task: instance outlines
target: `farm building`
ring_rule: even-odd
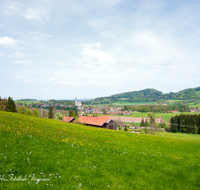
[[[99,127],[109,129],[117,130],[117,127],[115,122],[108,116],[101,116],[95,117],[85,116],[81,116],[78,120],[80,123],[85,124],[91,126]]]
[[[63,119],[63,123],[64,122],[72,123],[73,122],[75,118],[73,117],[69,117],[65,116]]]

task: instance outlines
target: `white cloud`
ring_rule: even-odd
[[[14,77],[16,78],[15,79],[18,81],[26,82],[30,82],[31,81],[30,78],[22,75],[18,75]]]
[[[9,55],[9,57],[13,57],[22,58],[24,57],[24,54],[19,52],[14,52],[14,53]]]
[[[19,13],[21,10],[20,4],[15,2],[13,2],[9,4],[4,6],[4,10],[3,11],[6,15],[10,15]]]
[[[5,55],[5,54],[0,52],[0,57],[4,57]]]
[[[50,37],[52,35],[45,34],[41,34],[41,36],[46,37]]]
[[[67,66],[68,64],[61,61],[57,61],[56,64],[56,65],[63,66]]]
[[[18,42],[18,40],[15,40],[11,38],[7,37],[0,37],[0,44],[3,45],[9,45],[13,46],[17,44]]]
[[[41,37],[51,37],[51,35],[47,34],[43,34],[39,32],[30,32],[31,35],[33,35]]]
[[[25,61],[15,61],[12,63],[16,64],[29,65],[33,65],[31,61],[27,60],[23,60]]]
[[[19,15],[27,19],[39,20],[43,20],[41,19],[46,18],[45,12],[41,10],[29,7],[28,7],[25,12],[23,12]]]
[[[30,79],[28,77],[20,75],[17,75],[16,78],[19,79]]]
[[[38,21],[44,20],[48,20],[48,12],[46,8],[42,6],[32,7],[27,6],[24,4],[17,2],[11,1],[6,5],[4,7],[3,12],[7,15],[15,15],[15,14],[19,17],[23,17],[30,20],[40,20]]]
[[[107,53],[98,49],[96,49],[102,45],[99,42],[94,44],[89,44],[85,45],[82,51],[82,55],[86,62],[85,67],[90,68],[95,68],[97,66],[105,66],[106,62],[107,63],[111,64],[115,62],[115,59]]]

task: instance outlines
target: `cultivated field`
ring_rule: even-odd
[[[200,185],[200,145],[199,141],[193,141],[181,140],[174,136],[166,137],[138,134],[134,134],[127,132],[110,130],[74,124],[70,124],[53,120],[42,118],[38,118],[14,113],[0,112],[0,189],[90,189],[114,189],[112,190],[121,189],[173,189],[188,190],[199,189]]]

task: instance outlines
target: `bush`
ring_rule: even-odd
[[[39,114],[39,113],[37,109],[35,108],[34,107],[33,112],[34,116],[37,116],[38,118]]]
[[[32,110],[31,109],[27,109],[25,113],[25,115],[32,115],[33,117],[34,114]]]
[[[62,121],[64,116],[64,115],[59,112],[58,112],[55,114],[56,120]]]
[[[17,112],[23,114],[25,114],[28,108],[24,106],[20,106],[17,108]]]
[[[128,131],[128,125],[125,125],[124,131]]]

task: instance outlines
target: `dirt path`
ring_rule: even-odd
[[[125,122],[133,122],[140,123],[142,121],[142,117],[131,117],[117,116],[109,116],[111,119]],[[161,123],[161,120],[163,119],[159,118],[155,118],[155,122],[157,123]],[[143,118],[145,122],[146,119],[149,121],[149,118],[145,118],[146,117]]]

